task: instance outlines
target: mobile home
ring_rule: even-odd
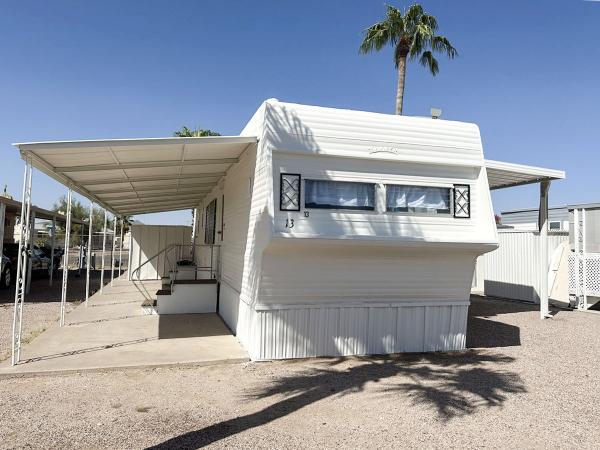
[[[465,349],[467,315],[476,257],[497,248],[498,240],[489,190],[520,184],[544,182],[539,203],[546,206],[549,180],[565,177],[563,172],[484,160],[479,129],[475,124],[427,118],[400,116],[284,103],[271,98],[261,105],[239,136],[52,142],[16,144],[29,167],[33,166],[116,215],[121,216],[182,209],[194,209],[194,227],[162,250],[137,248],[144,239],[145,230],[133,231],[131,251],[146,258],[133,257],[130,275],[135,281],[145,263],[173,260],[165,255],[177,247],[176,259],[186,264],[146,272],[167,280],[171,287],[158,291],[156,305],[145,305],[161,314],[217,311],[254,360]]]
[[[473,124],[298,105],[266,100],[243,131],[241,136],[258,136],[258,146],[246,151],[202,202],[203,217],[196,237],[204,243],[219,242],[222,247],[219,312],[255,359],[463,349],[465,345],[466,320],[474,262],[478,255],[496,248],[497,239],[479,132]]]

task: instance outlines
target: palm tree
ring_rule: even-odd
[[[432,53],[445,53],[451,60],[457,56],[457,51],[451,44],[447,38],[436,34],[438,27],[437,20],[432,16],[424,12],[420,4],[412,4],[404,14],[393,6],[387,5],[386,18],[382,21],[375,24],[365,30],[365,36],[359,50],[364,55],[374,50],[378,51],[388,44],[395,47],[394,56],[395,64],[398,71],[398,80],[396,102],[396,114],[402,115],[407,57],[410,61],[418,59],[419,63],[429,69],[434,77],[439,71],[438,62]]]
[[[216,136],[220,136],[220,134],[211,130],[198,128],[194,130],[190,129],[184,125],[180,130],[174,132],[174,137],[197,137]]]

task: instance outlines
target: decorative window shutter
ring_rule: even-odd
[[[470,218],[471,214],[471,210],[470,205],[471,201],[470,194],[470,185],[454,185],[454,217],[459,218]]]
[[[280,210],[285,211],[300,211],[301,176],[298,174],[294,174],[280,173]]]

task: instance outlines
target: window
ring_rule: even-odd
[[[450,214],[450,188],[400,185],[386,185],[386,210],[394,212],[422,213],[427,214]]]
[[[305,207],[310,208],[343,209],[356,210],[367,210],[371,211],[375,209],[375,185],[367,183],[344,182],[319,180],[305,180]]]
[[[559,221],[551,221],[553,222],[549,222],[549,229],[553,231],[557,231],[561,230],[561,222]]]
[[[216,198],[208,204],[205,210],[205,234],[204,243],[211,245],[215,243],[216,216],[217,202]]]

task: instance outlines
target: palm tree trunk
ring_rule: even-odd
[[[403,101],[405,81],[406,67],[406,56],[398,58],[398,79],[396,101],[396,115],[402,115],[403,107]]]

